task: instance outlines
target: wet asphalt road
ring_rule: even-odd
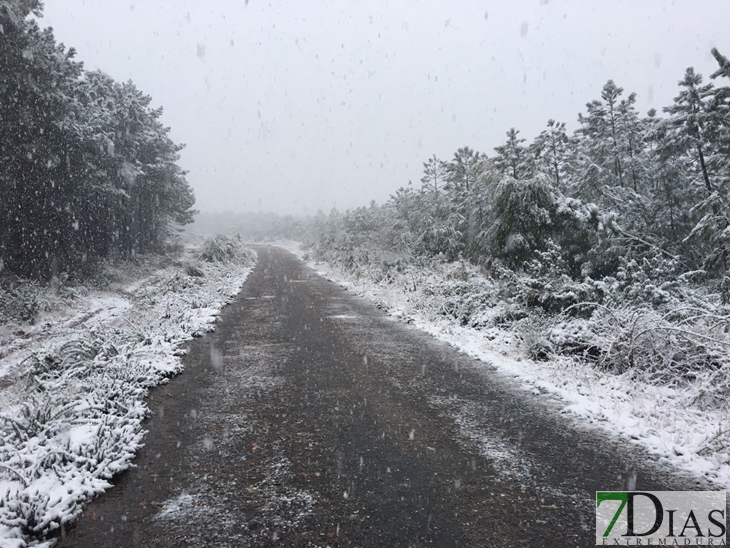
[[[314,272],[281,248],[259,248],[259,262],[235,302],[224,310],[216,331],[191,343],[184,373],[151,394],[146,444],[136,459],[137,468],[118,476],[115,487],[93,502],[59,544],[64,547],[381,546],[385,547],[452,546],[594,546],[594,491],[626,488],[631,483],[644,490],[691,489],[693,480],[678,478],[651,465],[651,459],[634,447],[594,431],[578,429],[556,411],[555,401],[523,391],[490,367],[475,361],[409,326],[398,322]]]

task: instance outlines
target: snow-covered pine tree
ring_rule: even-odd
[[[489,229],[489,238],[491,242],[493,256],[503,259],[511,268],[521,269],[524,263],[534,257],[536,252],[544,250],[555,227],[553,222],[556,210],[556,200],[546,175],[540,174],[533,178],[518,180],[506,174],[496,189],[494,201],[494,222]]]
[[[702,76],[689,67],[680,83],[680,92],[672,105],[664,109],[669,115],[665,122],[666,130],[665,153],[684,158],[689,177],[687,181],[693,195],[688,214],[697,221],[690,234],[685,238],[685,242],[692,242],[696,251],[700,253],[705,269],[715,273],[724,273],[728,267],[728,240],[730,235],[725,235],[728,221],[727,200],[721,194],[721,187],[725,187],[721,173],[721,163],[715,160],[718,153],[718,136],[722,134],[721,122],[718,113],[718,103],[714,99],[715,91],[712,83],[702,84]]]
[[[514,128],[510,128],[507,132],[507,141],[503,145],[495,147],[496,156],[493,159],[495,166],[503,173],[515,179],[521,179],[532,176],[534,162],[533,162],[529,149],[524,145],[525,139],[518,137],[519,131]]]
[[[431,190],[436,193],[439,193],[447,181],[448,172],[446,163],[434,155],[425,162],[424,163],[424,174],[421,179],[424,189]]]
[[[0,43],[0,84],[4,90],[0,107],[0,255],[8,269],[19,274],[45,278],[61,273],[80,273],[96,260],[115,252],[160,251],[172,222],[183,223],[192,222],[193,193],[177,163],[181,146],[173,143],[160,119],[163,110],[150,108],[151,99],[129,82],[122,84],[99,72],[84,72],[81,64],[73,61],[75,51],[57,43],[50,28],[43,30],[30,15],[41,16],[41,3],[30,0],[0,0],[0,21],[3,33]]]
[[[30,13],[39,14],[40,4],[33,2],[5,3],[0,8],[0,23],[4,27],[0,45],[0,85],[3,90],[3,99],[0,103],[0,253],[8,269],[24,275],[47,276],[54,274],[75,255],[74,230],[78,225],[74,206],[80,199],[82,188],[76,174],[69,170],[66,161],[69,148],[76,141],[72,130],[75,114],[71,98],[76,81],[82,70],[81,64],[73,61],[75,51],[56,44],[51,29],[42,30],[34,20],[29,18]]]
[[[646,144],[647,150],[644,156],[646,160],[646,173],[648,185],[647,193],[651,203],[650,212],[654,215],[647,221],[648,229],[660,239],[662,247],[687,257],[690,255],[683,241],[693,226],[688,212],[690,205],[696,200],[695,189],[686,182],[690,177],[685,159],[674,150],[668,138],[668,127],[663,120],[656,116],[656,111],[652,110],[644,120],[643,125],[644,129],[643,140]]]
[[[566,127],[565,123],[560,123],[550,119],[547,123],[547,129],[543,130],[535,139],[529,148],[535,160],[536,168],[549,174],[557,188],[563,188],[565,184],[565,169],[569,159],[571,143],[566,131]]]
[[[636,93],[630,93],[627,98],[620,101],[616,110],[616,117],[617,137],[619,141],[619,147],[625,160],[625,165],[627,184],[631,186],[635,192],[643,191],[643,182],[645,178],[645,171],[646,165],[644,155],[643,129],[642,120],[635,109]]]
[[[457,149],[452,160],[446,164],[446,168],[449,182],[454,188],[463,187],[468,191],[472,182],[476,177],[474,170],[480,159],[480,154],[467,146]]]
[[[610,79],[603,87],[600,100],[592,101],[586,104],[587,114],[579,114],[580,128],[575,132],[578,139],[575,153],[576,185],[581,196],[593,201],[600,200],[603,186],[625,186],[625,150],[623,145],[624,139],[619,121],[620,98],[624,89],[618,86]]]
[[[713,91],[712,83],[702,85],[702,76],[689,67],[686,71],[684,77],[679,83],[681,89],[673,104],[662,109],[670,115],[666,121],[667,127],[668,146],[674,148],[675,152],[693,159],[696,164],[707,194],[714,192],[714,187],[708,168],[706,158],[707,152],[711,150],[712,146],[708,140],[711,130],[712,117],[709,111],[708,107]]]

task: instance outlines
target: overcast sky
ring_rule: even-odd
[[[610,77],[628,92],[637,91],[640,112],[670,104],[686,67],[693,66],[706,77],[717,67],[709,52],[713,45],[730,56],[729,0],[532,0],[420,2],[410,1],[377,1],[143,0],[47,0],[42,25],[54,27],[57,39],[75,48],[88,69],[101,69],[120,81],[131,79],[165,111],[163,119],[177,142],[187,143],[180,162],[195,190],[199,210],[269,210],[285,213],[314,213],[317,209],[346,208],[384,200],[400,186],[421,180],[422,162],[433,154],[447,160],[464,144],[490,155],[512,125],[531,140],[552,117],[575,129],[577,116]]]

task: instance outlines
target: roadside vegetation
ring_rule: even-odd
[[[159,264],[146,276],[137,275],[102,291],[90,290],[72,303],[82,308],[56,309],[53,316],[40,314],[44,325],[30,349],[14,348],[12,341],[0,340],[4,354],[0,381],[11,381],[0,385],[0,542],[4,546],[51,546],[55,537],[81,513],[84,503],[110,487],[111,477],[128,468],[146,433],[141,424],[150,412],[144,400],[148,391],[182,370],[183,344],[213,327],[222,307],[237,294],[255,262],[255,255],[234,239],[217,237]],[[225,256],[211,256],[210,249],[226,249]]]
[[[690,67],[680,81],[674,104],[641,117],[635,108],[636,96],[609,81],[578,117],[578,129],[571,134],[563,123],[553,121],[529,144],[515,128],[508,130],[505,142],[488,155],[463,146],[448,160],[432,157],[425,162],[421,183],[401,188],[385,203],[302,220],[282,219],[295,235],[309,232],[310,256],[372,284],[397,287],[405,295],[410,311],[453,320],[455,324],[482,332],[487,341],[508,334],[517,349],[536,362],[567,359],[592,364],[596,371],[625,379],[627,388],[638,381],[679,390],[683,407],[726,417],[695,448],[726,463],[730,438],[727,417],[730,380],[730,62],[717,50],[712,51],[719,67],[708,83]]]

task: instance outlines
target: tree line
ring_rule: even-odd
[[[663,116],[653,109],[643,116],[636,111],[636,96],[608,80],[597,99],[590,101],[578,118],[578,127],[571,135],[564,124],[550,119],[542,132],[529,144],[514,127],[507,132],[505,141],[490,156],[467,147],[459,148],[450,160],[432,157],[424,163],[420,189],[411,184],[398,190],[387,203],[316,217],[322,250],[333,250],[350,262],[363,260],[377,248],[400,256],[437,258],[446,261],[465,259],[488,266],[497,262],[515,271],[546,272],[575,279],[600,279],[638,269],[652,276],[715,280],[728,298],[730,253],[730,61],[715,49],[711,50],[719,66],[708,83],[690,67],[679,82],[679,90],[672,104],[663,109]]]
[[[161,121],[162,109],[151,107],[152,100],[130,81],[121,83],[102,72],[84,70],[82,63],[75,60],[76,51],[56,42],[51,28],[42,29],[34,18],[42,16],[42,3],[37,0],[0,0],[0,265],[19,275],[46,279],[63,272],[73,275],[88,272],[100,259],[162,250],[173,223],[192,223],[194,196],[183,171],[177,164],[182,146],[173,142]]]

